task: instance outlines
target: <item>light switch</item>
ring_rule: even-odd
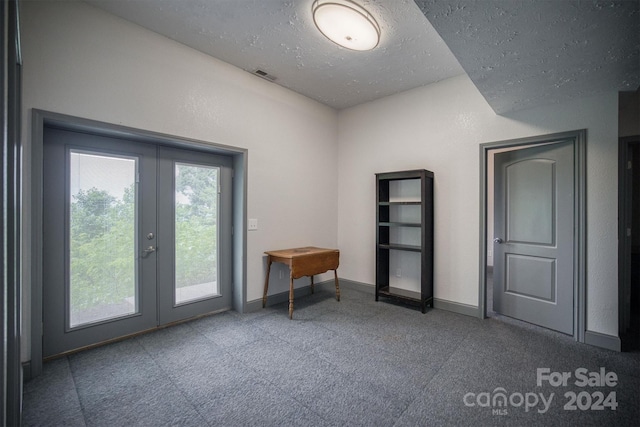
[[[258,230],[258,220],[256,219],[248,219],[248,229],[249,231],[253,231]]]

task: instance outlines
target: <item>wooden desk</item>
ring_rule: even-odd
[[[328,249],[313,247],[302,247],[282,250],[268,251],[264,253],[268,255],[267,264],[267,270],[264,288],[263,301],[263,309],[266,305],[270,271],[272,262],[277,262],[289,265],[290,271],[289,310],[289,318],[292,319],[294,294],[294,280],[306,276],[310,276],[311,280],[311,292],[314,293],[314,285],[313,276],[330,270],[334,271],[336,291],[336,299],[340,301],[340,296],[339,283],[337,273],[337,269],[339,265],[339,250],[335,249]]]

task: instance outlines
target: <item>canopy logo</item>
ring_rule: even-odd
[[[490,392],[472,393],[473,392],[466,393],[463,398],[464,405],[470,407],[479,406],[477,407],[491,408],[494,415],[508,415],[508,407],[524,407],[526,413],[533,409],[537,409],[537,413],[546,413],[549,409],[555,394],[551,392],[548,397],[541,393],[529,392],[525,393],[515,392],[508,395],[506,389],[499,387]]]
[[[573,411],[590,411],[616,410],[618,406],[616,392],[610,389],[618,385],[618,375],[602,367],[597,371],[590,371],[586,368],[578,368],[571,372],[561,371],[555,372],[548,368],[536,368],[536,387],[550,387],[556,390],[566,390],[563,394],[559,394],[560,400],[564,397],[562,404],[564,410]],[[464,406],[471,407],[491,408],[492,415],[508,415],[510,408],[524,408],[524,412],[536,411],[541,414],[546,413],[550,408],[556,396],[554,392],[549,393],[537,392],[513,392],[509,394],[505,388],[497,387],[492,392],[486,391],[478,393],[468,392],[463,397]],[[569,387],[577,387],[577,391],[566,389]]]

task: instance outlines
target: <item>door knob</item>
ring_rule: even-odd
[[[493,239],[494,243],[501,244],[504,242],[503,239],[502,239],[498,237]]]
[[[155,252],[156,251],[156,247],[152,246],[149,246],[149,247],[143,250],[142,256],[145,257],[151,253]]]

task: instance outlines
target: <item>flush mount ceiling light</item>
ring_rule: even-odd
[[[380,28],[375,20],[367,10],[355,3],[349,0],[315,0],[312,5],[313,18],[315,24],[322,34],[335,43],[339,45],[352,50],[363,51],[370,50],[378,45],[380,37]]]

